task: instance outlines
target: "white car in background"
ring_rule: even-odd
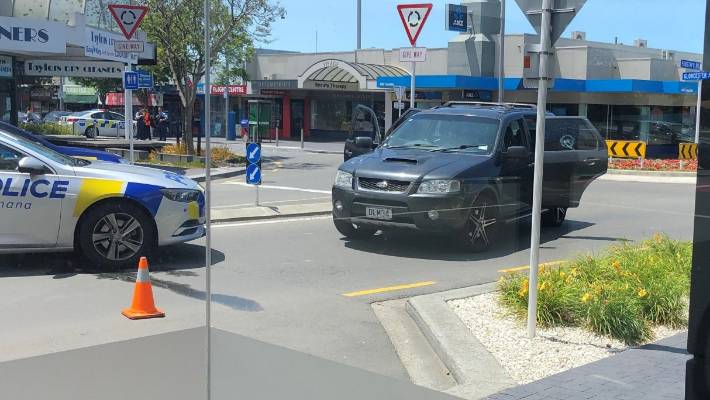
[[[139,257],[150,255],[157,247],[190,241],[202,237],[205,233],[204,193],[196,182],[171,172],[151,168],[71,158],[39,144],[0,129],[0,230],[0,254],[39,252],[77,251],[93,263],[112,267],[136,263]]]
[[[72,126],[76,133],[90,138],[94,138],[99,136],[118,137],[125,137],[125,119],[123,115],[111,111],[95,109],[86,111],[76,112],[60,118],[60,123],[68,126]]]

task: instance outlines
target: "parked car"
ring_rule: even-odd
[[[80,133],[90,138],[94,138],[99,136],[124,137],[125,133],[125,119],[123,115],[110,111],[96,109],[86,111],[76,112],[60,118],[60,123],[73,127]]]
[[[149,255],[158,247],[199,239],[205,232],[204,193],[196,182],[171,172],[145,167],[82,160],[68,157],[49,148],[0,129],[0,183],[3,188],[0,198],[0,254],[14,253],[76,251],[95,264],[108,266],[135,265],[139,257]]]
[[[42,120],[43,123],[57,123],[60,121],[61,117],[67,116],[71,114],[71,112],[67,111],[52,111],[50,112],[49,112],[45,115],[44,116]]]
[[[484,251],[498,241],[501,225],[530,215],[532,205],[536,111],[534,107],[520,105],[453,102],[441,107],[421,111],[403,121],[375,151],[346,161],[339,168],[332,191],[334,225],[341,234],[354,239],[370,237],[379,230],[411,229],[452,235],[473,251]],[[591,123],[584,117],[561,117],[547,116],[543,194],[543,224],[557,226],[564,222],[568,207],[578,207],[583,193],[592,181],[606,172],[608,163],[605,141]]]
[[[90,160],[96,160],[114,163],[127,163],[124,159],[117,155],[103,151],[67,146],[59,146],[52,143],[41,135],[29,132],[5,122],[0,121],[0,130],[14,134],[23,138],[42,145],[62,154],[72,157]]]

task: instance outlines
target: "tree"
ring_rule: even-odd
[[[183,127],[185,142],[190,153],[195,151],[192,134],[192,126],[193,110],[197,95],[197,83],[201,81],[205,73],[206,58],[217,67],[225,55],[248,54],[255,43],[266,39],[270,33],[272,24],[278,17],[285,18],[285,11],[276,0],[209,0],[211,5],[210,24],[210,54],[205,54],[203,23],[204,19],[203,0],[141,0],[137,2],[151,8],[141,27],[147,34],[149,40],[155,42],[159,48],[158,61],[160,65],[156,69],[167,68],[171,82],[176,85],[184,109],[183,120]]]
[[[96,90],[101,104],[106,105],[106,97],[108,93],[122,90],[122,79],[118,78],[80,78],[76,77],[71,80],[82,86],[92,88]]]

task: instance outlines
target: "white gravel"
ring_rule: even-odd
[[[490,293],[463,299],[450,301],[449,305],[481,342],[519,384],[529,383],[560,372],[608,357],[628,349],[623,343],[613,339],[599,336],[580,328],[562,328],[538,329],[538,336],[532,340],[528,338],[524,322],[512,316],[505,315],[497,301],[497,293]],[[682,331],[657,326],[654,330],[656,340],[672,336]]]

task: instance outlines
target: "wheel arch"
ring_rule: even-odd
[[[154,229],[155,235],[156,236],[150,239],[154,241],[153,245],[157,245],[158,241],[158,228],[155,219],[147,208],[137,200],[129,197],[119,197],[116,196],[110,197],[103,198],[89,205],[81,214],[78,219],[74,229],[73,244],[75,250],[80,249],[79,240],[79,233],[82,225],[88,214],[93,210],[99,207],[109,204],[114,204],[127,203],[137,207],[142,212]]]

